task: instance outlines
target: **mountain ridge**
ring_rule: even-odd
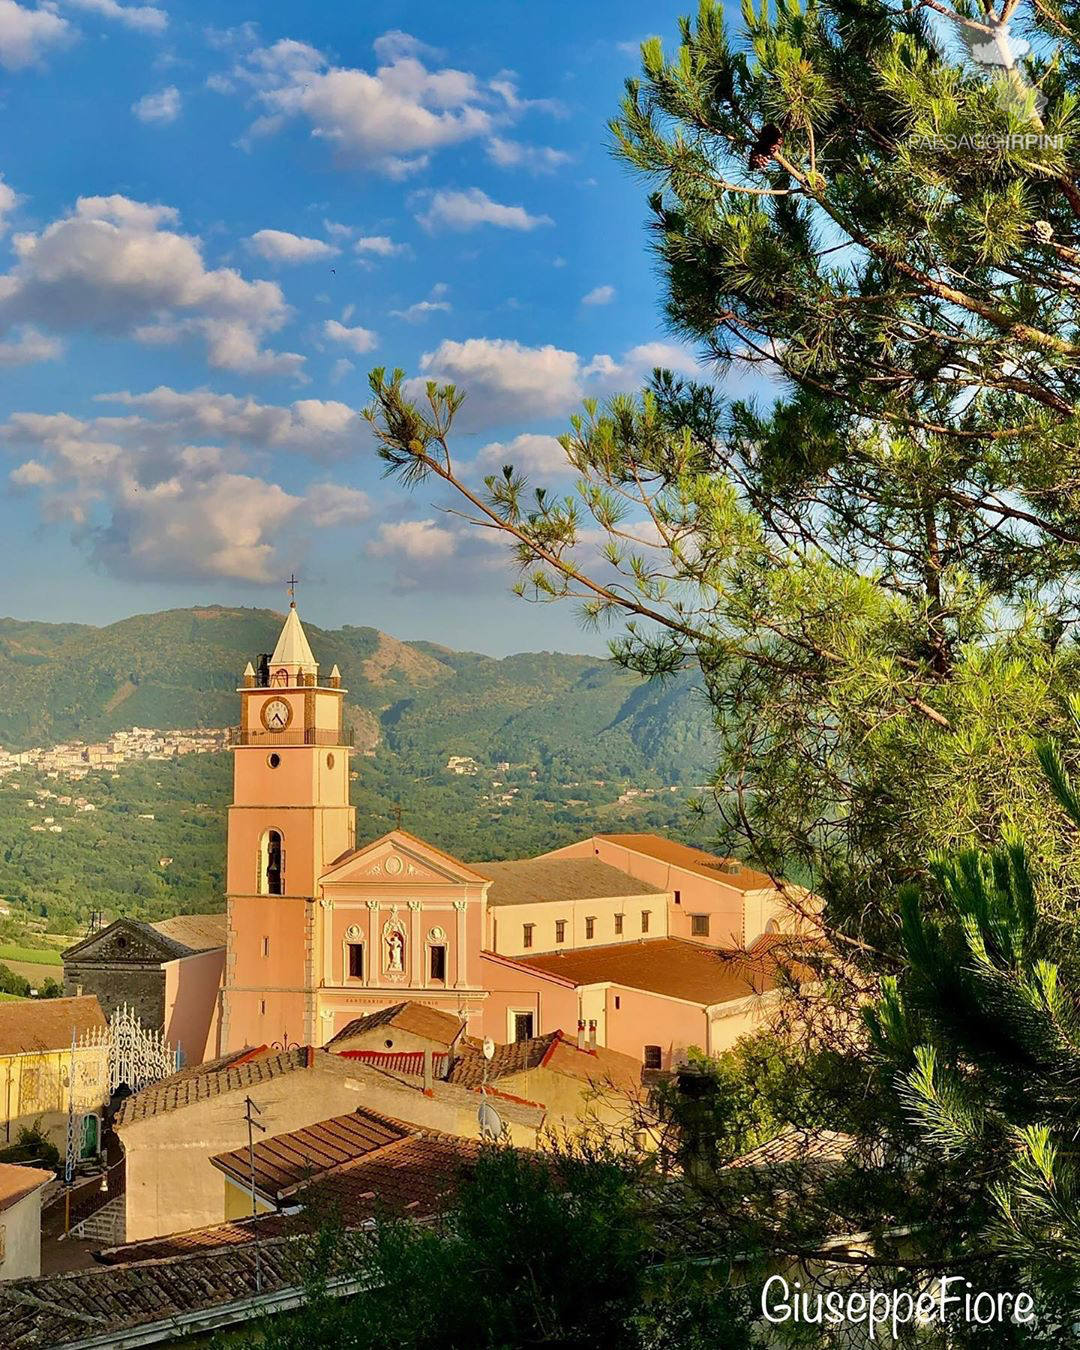
[[[695,682],[686,675],[648,685],[604,658],[550,651],[518,653],[498,658],[420,640],[404,641],[367,625],[325,629],[305,620],[310,641],[323,668],[339,665],[347,692],[346,712],[361,749],[373,751],[381,744],[421,772],[430,772],[438,759],[454,752],[496,761],[555,763],[567,774],[701,782],[710,765],[708,712]],[[133,615],[104,626],[0,618],[0,656],[7,669],[8,695],[0,709],[0,744],[11,751],[70,739],[92,740],[135,724],[162,729],[232,725],[237,717],[236,688],[246,661],[273,648],[285,614],[266,608],[206,605]]]

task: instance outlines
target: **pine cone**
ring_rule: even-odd
[[[749,161],[749,168],[756,170],[763,169],[783,145],[783,133],[775,123],[769,122],[762,128],[751,150]]]

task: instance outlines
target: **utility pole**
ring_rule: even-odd
[[[253,1136],[254,1129],[264,1133],[266,1128],[253,1118],[253,1113],[261,1116],[261,1111],[248,1095],[245,1099],[245,1118],[248,1129],[248,1144],[249,1166],[252,1212],[253,1240],[255,1251],[256,1275],[256,1294],[262,1294],[262,1284],[261,1250],[259,1245],[258,1222],[255,1176],[255,1162]]]

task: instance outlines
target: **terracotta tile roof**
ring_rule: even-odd
[[[323,1071],[349,1072],[348,1062],[339,1057],[311,1047],[299,1047],[286,1051],[270,1051],[263,1047],[256,1051],[249,1050],[198,1066],[186,1069],[150,1085],[125,1100],[117,1114],[116,1125],[121,1128],[137,1121],[179,1109],[205,1099],[244,1090],[290,1073],[312,1069]]]
[[[855,1142],[851,1135],[826,1129],[806,1130],[788,1125],[774,1138],[740,1156],[727,1165],[729,1169],[761,1168],[808,1163],[840,1163],[854,1150]]]
[[[469,1037],[464,1040],[448,1076],[448,1081],[467,1087],[480,1087],[485,1081],[492,1083],[503,1077],[541,1066],[562,1032],[554,1032],[510,1043],[496,1045],[493,1058],[489,1061],[483,1056],[482,1041]]]
[[[0,1321],[4,1350],[58,1350],[93,1339],[98,1346],[111,1345],[123,1332],[158,1327],[170,1334],[157,1338],[171,1342],[180,1339],[181,1318],[201,1311],[225,1308],[254,1298],[256,1286],[255,1249],[246,1244],[198,1252],[170,1259],[87,1269],[65,1274],[0,1283]],[[295,1288],[303,1283],[304,1252],[296,1239],[279,1238],[260,1243],[260,1269],[264,1295]]]
[[[0,1212],[4,1211],[35,1190],[47,1184],[55,1179],[55,1173],[44,1169],[7,1163],[0,1163]]]
[[[739,860],[710,853],[655,834],[645,833],[600,834],[597,837],[635,852],[721,882],[741,891],[749,891],[775,888],[775,883],[768,875],[742,864]],[[734,866],[738,871],[726,870]]]
[[[253,1148],[255,1187],[261,1194],[278,1200],[341,1166],[404,1137],[410,1128],[372,1111],[357,1108],[354,1112],[323,1121],[311,1126],[261,1139]],[[252,1158],[244,1147],[211,1157],[211,1162],[230,1179],[244,1186],[250,1185]]]
[[[665,893],[660,889],[596,859],[552,858],[543,857],[509,862],[485,862],[471,864],[472,868],[493,881],[487,895],[487,905],[501,906],[541,902],[568,902],[573,900],[627,897]]]
[[[442,1010],[426,1006],[414,1001],[406,1001],[353,1020],[327,1043],[327,1049],[384,1026],[389,1026],[450,1047],[460,1035],[464,1025],[462,1020]]]
[[[204,951],[226,946],[227,917],[224,913],[181,915],[149,924],[156,932],[192,952]]]
[[[448,1077],[449,1081],[470,1087],[480,1087],[485,1081],[485,1065],[488,1084],[519,1073],[543,1068],[587,1082],[599,1083],[613,1080],[622,1084],[641,1083],[641,1064],[636,1059],[604,1047],[589,1050],[579,1049],[575,1039],[570,1039],[561,1029],[551,1033],[516,1042],[496,1046],[492,1061],[486,1061],[482,1052],[482,1042],[475,1038],[466,1038],[461,1045]]]
[[[661,938],[514,958],[519,965],[556,975],[578,985],[608,982],[681,999],[707,1006],[767,991],[776,985],[779,965],[770,957],[713,948],[675,938]]]
[[[424,1071],[425,1051],[402,1052],[356,1049],[335,1051],[342,1058],[357,1061],[395,1073],[421,1077]],[[431,1054],[431,1071],[433,1076],[437,1078],[443,1077],[450,1057],[448,1052]]]
[[[253,1240],[252,1219],[246,1218],[99,1249],[91,1252],[95,1261],[106,1266],[125,1265],[134,1262],[148,1262],[246,1244]],[[264,1213],[257,1220],[260,1241],[310,1230],[310,1225],[302,1221],[301,1215],[291,1214]]]
[[[73,1030],[78,1037],[85,1031],[105,1028],[106,1020],[96,996],[88,995],[68,998],[23,1000],[15,1002],[0,1002],[0,1056],[27,1053],[39,1050],[70,1049]]]

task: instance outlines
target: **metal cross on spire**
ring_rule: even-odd
[[[290,598],[291,603],[295,605],[295,586],[299,583],[299,579],[295,577],[295,575],[291,573],[287,581],[287,592]]]

